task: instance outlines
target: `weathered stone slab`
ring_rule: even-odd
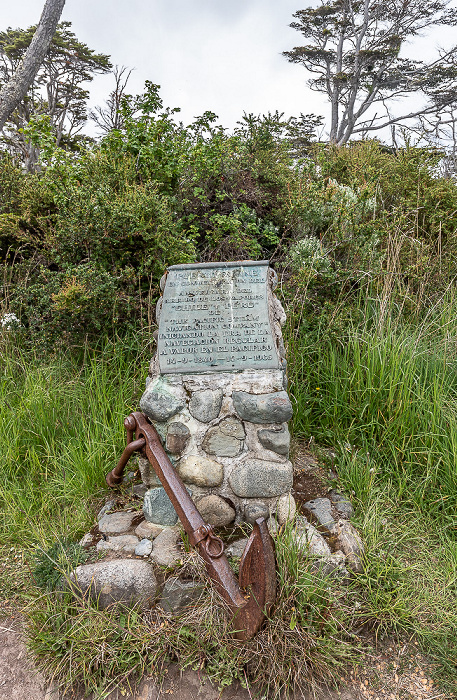
[[[319,524],[330,532],[333,532],[336,526],[336,522],[333,517],[332,512],[332,504],[328,498],[316,498],[304,504],[303,508],[315,518]]]
[[[153,550],[149,557],[156,563],[161,566],[171,567],[177,564],[181,558],[181,553],[178,548],[177,543],[179,536],[179,534],[175,528],[167,528],[155,538],[153,545]]]
[[[145,520],[139,524],[135,530],[135,535],[141,540],[146,538],[149,539],[153,539],[163,531],[164,527],[154,523]]]
[[[324,538],[317,530],[314,526],[309,523],[304,517],[297,517],[297,528],[294,534],[294,540],[296,547],[306,554],[323,557],[327,557],[331,555],[331,550]]]
[[[138,519],[138,512],[121,512],[123,511],[103,515],[98,524],[100,532],[109,535],[119,535],[127,533],[133,526],[135,519]]]
[[[279,367],[279,359],[276,349],[269,316],[267,288],[268,276],[268,261],[253,262],[247,263],[212,263],[189,265],[174,265],[169,268],[160,313],[158,343],[158,355],[161,374],[178,373],[234,371],[250,368],[274,369]]]
[[[139,542],[138,538],[133,535],[119,535],[117,536],[108,536],[107,540],[102,539],[97,543],[96,548],[97,552],[106,551],[123,551],[127,553],[134,553],[135,549]]]
[[[283,423],[288,421],[292,418],[293,412],[291,403],[287,393],[283,391],[267,394],[252,394],[245,392],[239,391],[233,393],[232,397],[235,409],[240,418],[255,423],[263,424],[272,423]]]
[[[230,486],[236,495],[243,498],[265,498],[278,496],[291,490],[293,482],[293,468],[290,462],[282,463],[268,462],[270,461],[255,459],[246,459],[235,467],[231,473],[229,479]]]

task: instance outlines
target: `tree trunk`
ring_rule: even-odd
[[[45,57],[55,32],[66,0],[46,0],[40,20],[31,42],[25,53],[21,62],[13,76],[0,92],[0,130],[26,94],[35,77],[37,72]]]

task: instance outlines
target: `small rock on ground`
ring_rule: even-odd
[[[137,545],[138,545],[139,541],[137,537],[133,535],[121,535],[119,536],[109,536],[106,540],[102,539],[97,543],[96,548],[97,552],[108,551],[122,551],[133,554]]]
[[[249,538],[242,538],[231,543],[226,547],[225,551],[226,555],[230,557],[241,558]]]
[[[135,548],[135,556],[149,556],[152,551],[153,545],[152,541],[144,537]]]
[[[179,536],[179,532],[173,528],[167,528],[155,538],[153,545],[153,549],[150,557],[157,565],[171,567],[177,564],[181,558],[181,553],[177,547],[177,543]]]
[[[182,581],[176,577],[172,577],[167,580],[164,586],[161,598],[158,604],[165,612],[177,612],[197,602],[201,595],[203,589],[200,583],[193,581]]]
[[[303,507],[306,512],[306,515],[311,514],[319,524],[325,528],[330,532],[332,532],[336,525],[335,521],[332,514],[332,504],[328,498],[316,498],[306,502]]]
[[[297,528],[293,535],[297,547],[305,553],[308,553],[315,556],[324,557],[330,556],[331,551],[323,536],[318,532],[316,528],[312,525],[303,516],[297,517]]]
[[[153,539],[163,531],[164,527],[145,520],[139,524],[135,530],[135,534],[140,540],[146,538]]]
[[[97,521],[100,521],[107,512],[113,509],[116,505],[116,500],[110,500],[102,507],[97,516]]]
[[[127,533],[132,527],[135,520],[138,519],[139,513],[135,512],[120,511],[110,514],[103,515],[98,524],[100,532],[109,535],[121,535]]]

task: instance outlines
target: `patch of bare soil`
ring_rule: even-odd
[[[292,493],[295,499],[299,513],[302,512],[301,506],[308,501],[315,498],[328,496],[328,490],[327,473],[319,464],[309,449],[302,443],[295,443],[293,450],[294,476],[293,488]]]
[[[313,693],[295,698],[295,700],[451,700],[451,696],[437,690],[430,676],[431,666],[421,654],[414,651],[414,647],[401,646],[392,643],[373,657],[370,666],[355,670],[343,684],[340,691],[317,690]],[[69,696],[64,698],[52,687],[48,687],[42,675],[37,672],[27,654],[20,618],[5,618],[0,623],[0,700],[70,700]],[[180,672],[176,665],[171,664],[160,687],[150,679],[144,678],[137,692],[133,694],[128,687],[121,687],[113,691],[105,700],[169,700],[171,696],[175,700],[254,700],[249,691],[236,684],[221,691],[206,680],[203,675],[191,670]],[[71,700],[84,700],[83,692],[72,694]]]
[[[34,668],[28,657],[25,642],[22,632],[20,620],[16,618],[5,618],[0,621],[0,700],[51,700],[50,695],[46,693],[46,684],[44,678]]]

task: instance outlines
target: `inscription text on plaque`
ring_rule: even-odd
[[[159,324],[158,353],[161,374],[218,371],[235,371],[247,369],[278,369],[279,362],[269,317],[267,290],[269,266],[267,261],[252,263],[215,263],[188,265],[174,265],[169,268],[165,286]]]

